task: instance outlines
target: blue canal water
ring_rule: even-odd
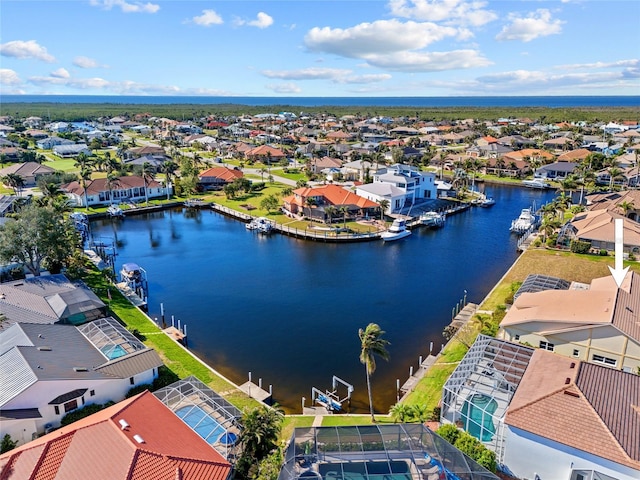
[[[437,230],[418,229],[409,237],[395,243],[372,242],[340,245],[309,242],[276,234],[266,237],[247,231],[243,223],[207,210],[176,209],[117,220],[92,221],[93,236],[111,238],[119,243],[116,270],[124,263],[136,262],[148,272],[150,317],[160,317],[160,301],[164,304],[167,320],[173,315],[188,326],[189,348],[236,383],[244,383],[251,371],[254,383],[262,377],[265,390],[272,383],[275,399],[290,412],[300,412],[302,396],[309,406],[312,386],[322,390],[330,388],[333,374],[356,386],[351,410],[365,412],[367,403],[365,370],[360,363],[358,330],[375,321],[386,331],[385,338],[389,340],[390,362],[379,360],[372,379],[376,410],[384,413],[396,400],[396,378],[405,383],[411,365],[417,366],[418,356],[428,354],[431,341],[437,352],[443,342],[442,329],[451,321],[452,309],[466,294],[468,301],[480,303],[516,259],[516,236],[509,232],[510,222],[534,202],[539,206],[554,197],[554,193],[507,186],[486,186],[486,193],[496,199],[496,205],[486,209],[477,207],[449,217],[444,228]]]

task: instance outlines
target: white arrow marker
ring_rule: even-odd
[[[624,245],[623,238],[623,219],[615,219],[614,227],[615,245],[615,268],[608,266],[619,289],[630,267],[623,268],[623,249]]]

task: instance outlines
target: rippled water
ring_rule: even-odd
[[[121,222],[101,221],[92,222],[93,235],[117,237],[120,244],[116,268],[127,262],[139,263],[148,273],[150,290],[149,307],[151,317],[160,317],[160,302],[164,303],[167,319],[172,315],[188,325],[189,347],[234,382],[243,383],[251,370],[254,381],[262,377],[265,389],[272,383],[275,399],[289,411],[299,411],[302,396],[311,399],[311,388],[330,389],[333,374],[355,385],[353,412],[367,409],[365,369],[359,362],[358,329],[373,321],[381,325],[389,342],[390,362],[379,361],[373,384],[376,410],[385,412],[396,399],[396,379],[405,382],[411,365],[417,365],[418,355],[427,355],[431,341],[437,351],[443,342],[442,331],[451,319],[451,310],[467,291],[467,301],[480,302],[516,259],[516,237],[508,232],[511,220],[517,217],[522,208],[551,199],[554,193],[504,186],[487,186],[487,194],[497,199],[494,208],[475,208],[448,218],[443,230],[415,230],[412,236],[394,243],[373,242],[341,245],[307,242],[276,234],[266,237],[246,231],[244,224],[207,210],[196,211],[179,209],[127,218]]]

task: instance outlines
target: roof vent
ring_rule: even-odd
[[[575,392],[567,390],[564,390],[564,394],[567,395],[572,396],[578,398],[579,398],[579,394]]]
[[[136,442],[140,444],[145,443],[144,439],[139,435],[137,434],[133,436],[133,437]]]
[[[565,384],[569,384],[571,381],[571,380],[568,376],[565,380]]]
[[[42,334],[38,334],[38,338],[41,338],[42,340],[43,336]]]
[[[120,425],[122,430],[124,430],[130,426],[126,420],[124,419],[120,419],[119,422]]]
[[[571,362],[570,367],[570,369],[574,369],[576,365],[576,363],[575,362]]]
[[[49,346],[40,346],[36,348],[40,351],[50,351],[53,349]]]
[[[74,371],[79,372],[88,372],[88,368],[86,367],[73,367]]]

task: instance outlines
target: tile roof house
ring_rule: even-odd
[[[26,162],[24,163],[14,164],[4,168],[0,169],[0,177],[3,177],[9,174],[15,174],[20,176],[24,181],[24,186],[27,187],[35,186],[40,178],[46,177],[55,173],[55,169],[35,162]]]
[[[590,210],[605,210],[620,213],[625,213],[621,206],[625,204],[632,207],[627,210],[626,217],[632,220],[636,221],[640,220],[640,191],[635,189],[616,192],[609,192],[590,195],[586,196],[587,208]]]
[[[165,186],[154,180],[146,180],[146,197],[145,194],[145,181],[142,176],[131,175],[119,177],[111,186],[110,190],[106,178],[99,178],[91,180],[86,183],[87,202],[89,206],[113,203],[130,202],[138,202],[143,201],[147,198],[167,197],[167,188],[171,189],[171,186]],[[60,187],[77,206],[85,206],[85,191],[80,181],[74,181]]]
[[[594,251],[606,250],[611,252],[615,250],[615,219],[623,219],[623,236],[624,240],[623,251],[635,254],[640,254],[640,223],[623,217],[621,208],[616,211],[600,209],[578,213],[562,228],[556,243],[569,247],[572,240],[577,240],[590,243]]]
[[[640,312],[640,275],[630,271],[626,275],[619,289],[611,275],[595,279],[588,285],[574,285],[568,290],[548,290],[531,293],[523,293],[516,299],[500,324],[499,338],[525,343],[575,359],[603,365],[628,372],[635,372],[640,365],[640,323],[635,312]]]
[[[287,155],[281,150],[277,148],[268,145],[261,145],[256,147],[252,148],[244,153],[245,157],[250,160],[256,161],[260,161],[264,163],[268,163],[277,162]]]
[[[505,419],[506,437],[504,463],[519,478],[558,478],[574,480],[592,478],[627,480],[640,478],[640,376],[623,372],[565,357],[542,350],[535,350],[507,411]]]
[[[83,282],[71,282],[62,273],[53,275],[46,275],[8,282],[0,284],[0,313],[7,319],[2,323],[3,327],[16,322],[47,324],[60,323],[78,325],[106,316],[106,306]]]
[[[295,215],[302,215],[323,222],[330,222],[336,218],[340,219],[344,217],[351,218],[355,216],[374,215],[380,205],[333,183],[314,187],[304,187],[294,190],[293,194],[283,199],[284,209],[289,213]],[[327,211],[327,207],[345,207],[349,210],[345,213],[334,213],[330,215]]]
[[[232,182],[237,179],[243,178],[243,171],[220,166],[210,168],[198,174],[199,184],[206,188],[212,188],[222,186]]]
[[[3,434],[7,433],[21,444],[27,442],[51,428],[59,426],[62,419],[67,413],[88,404],[122,400],[129,389],[137,385],[150,384],[158,374],[158,369],[163,363],[155,351],[145,346],[113,318],[106,317],[77,327],[72,325],[16,323],[0,333],[0,377],[2,381],[0,392],[0,417]]]
[[[44,436],[0,456],[0,479],[5,480],[36,478],[67,480],[83,479],[140,480],[224,480],[230,477],[231,466],[228,462],[150,392],[147,391]]]

